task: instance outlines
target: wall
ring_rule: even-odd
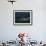
[[[46,0],[17,0],[13,5],[9,2],[6,0],[0,0],[0,40],[15,40],[15,38],[16,38],[18,33],[20,32],[24,32],[30,34],[32,39],[35,40],[39,41],[44,40],[42,41],[46,40]],[[13,23],[13,10],[21,10],[22,8],[22,10],[26,9],[31,10],[29,9],[33,10],[33,25],[31,26],[14,26]]]

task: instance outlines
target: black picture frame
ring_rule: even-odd
[[[33,16],[32,18],[33,14],[32,15],[33,11],[31,10],[13,10],[13,24],[16,25],[32,25],[32,24]]]

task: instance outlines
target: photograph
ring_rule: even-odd
[[[14,10],[13,13],[13,21],[14,23],[12,24],[32,24],[32,10]]]

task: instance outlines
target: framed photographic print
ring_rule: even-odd
[[[22,25],[28,25],[28,24],[32,25],[32,10],[13,10],[13,22],[14,26],[15,24],[19,25],[17,24]]]

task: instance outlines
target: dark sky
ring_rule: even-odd
[[[15,17],[30,17],[30,12],[15,12]]]
[[[15,22],[18,23],[30,23],[30,12],[15,12]]]

